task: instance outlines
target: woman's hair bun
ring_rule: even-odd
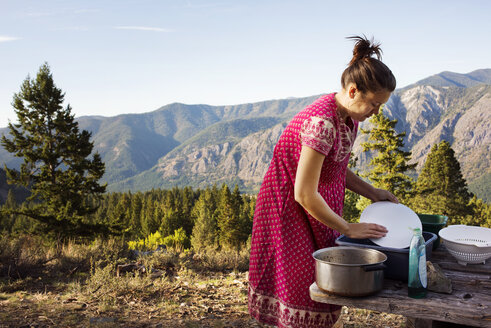
[[[380,43],[375,42],[373,38],[369,41],[366,36],[352,36],[347,38],[355,41],[353,52],[353,56],[348,66],[344,71],[341,77],[341,84],[343,88],[347,87],[349,83],[355,83],[358,90],[362,92],[370,91],[375,92],[381,90],[386,90],[392,92],[396,86],[396,80],[390,69],[381,61],[381,57],[382,51],[380,47]],[[376,58],[373,57],[375,54]]]
[[[380,47],[380,43],[375,42],[373,38],[370,41],[364,34],[363,37],[359,36],[352,36],[347,38],[355,41],[353,52],[353,56],[349,64],[349,67],[356,62],[365,58],[371,58],[374,54],[378,60],[381,60],[382,51]]]

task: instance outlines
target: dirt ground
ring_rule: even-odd
[[[171,279],[161,277],[157,279],[142,280],[137,284],[134,278],[111,277],[111,281],[126,288],[127,292],[116,292],[118,286],[94,288],[88,284],[71,286],[53,282],[48,283],[41,278],[37,280],[14,284],[0,293],[0,328],[15,327],[31,328],[52,327],[172,327],[180,328],[205,327],[221,328],[230,327],[267,327],[252,320],[247,311],[247,273],[223,273],[210,276],[201,276],[180,274]],[[337,327],[405,327],[405,318],[401,316],[344,307]]]

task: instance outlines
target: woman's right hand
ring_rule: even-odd
[[[350,238],[360,239],[369,238],[380,238],[385,236],[388,231],[385,227],[377,224],[371,223],[348,223],[348,229],[345,233],[346,236]]]

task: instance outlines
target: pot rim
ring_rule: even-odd
[[[316,262],[324,263],[326,264],[340,266],[356,267],[371,266],[378,264],[384,263],[387,259],[387,255],[380,251],[374,249],[358,247],[350,246],[332,246],[334,247],[323,248],[315,251],[312,255]],[[342,263],[338,263],[322,260],[316,257],[321,253],[323,253],[330,249],[347,249],[359,251],[364,252],[369,252],[383,255],[382,256],[383,260],[377,262],[369,263],[360,263],[356,264]]]

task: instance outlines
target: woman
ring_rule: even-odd
[[[341,233],[353,238],[383,237],[387,231],[383,226],[366,223],[348,223],[341,217],[343,208],[345,187],[374,201],[390,200],[397,203],[396,197],[387,191],[375,188],[362,180],[347,168],[351,149],[358,130],[358,123],[377,113],[395,88],[396,82],[391,70],[380,61],[380,45],[361,37],[351,37],[355,42],[352,60],[341,76],[342,91],[323,96],[297,114],[288,125],[277,143],[272,160],[258,195],[253,227],[249,277],[249,310],[251,315],[261,322],[280,327],[331,327],[339,317],[340,307],[311,301],[308,288],[315,280],[314,261],[311,254],[317,249],[334,246],[336,239]]]

